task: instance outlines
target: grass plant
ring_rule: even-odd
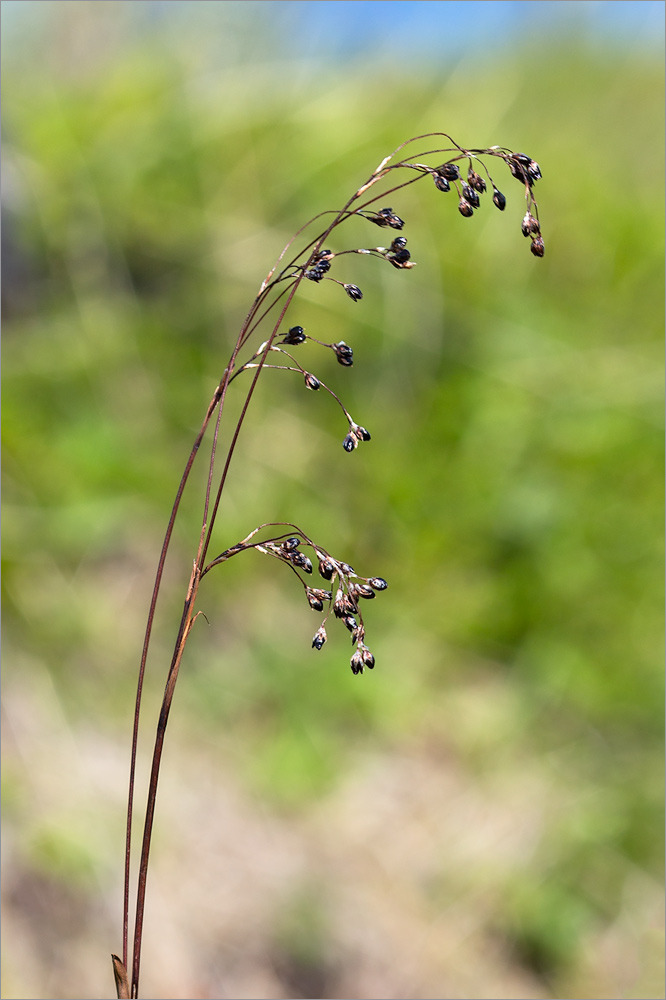
[[[411,271],[415,266],[403,232],[405,222],[390,205],[381,204],[411,184],[429,179],[438,194],[456,198],[459,215],[471,219],[486,199],[503,212],[507,202],[487,164],[507,169],[524,189],[526,210],[520,227],[534,257],[543,258],[545,250],[533,186],[542,177],[538,163],[528,155],[502,147],[464,148],[445,133],[429,133],[409,139],[382,160],[370,176],[338,210],[320,212],[293,235],[262,282],[239,331],[230,356],[211,399],[182,473],[163,541],[149,609],[138,676],[132,740],[126,828],[122,957],[112,956],[118,998],[138,998],[148,870],[158,784],[167,725],[184,652],[195,623],[204,614],[196,602],[205,576],[241,553],[252,551],[277,560],[297,577],[310,608],[323,617],[312,639],[313,650],[321,651],[328,637],[327,628],[337,621],[350,633],[354,650],[349,664],[355,676],[375,667],[375,658],[367,644],[363,605],[389,586],[383,577],[359,575],[347,561],[331,553],[294,522],[269,521],[252,528],[245,537],[211,558],[210,551],[232,462],[258,381],[265,371],[280,371],[299,376],[308,390],[330,396],[342,413],[342,448],[350,454],[372,439],[369,431],[353,417],[336,392],[314,371],[305,346],[331,351],[343,369],[354,364],[354,349],[342,339],[329,342],[293,321],[297,291],[305,280],[321,287],[336,286],[356,305],[364,298],[360,286],[337,276],[341,258],[354,254],[372,258],[399,271]],[[195,462],[207,437],[209,447],[200,529],[167,676],[154,743],[137,880],[131,957],[129,946],[132,837],[140,715],[147,660],[164,569],[183,495]],[[386,233],[385,246],[345,247],[339,240],[341,228],[352,218],[361,218]],[[226,408],[232,384],[242,377],[249,382],[237,417],[232,417],[227,437]],[[315,563],[326,587],[311,586]]]

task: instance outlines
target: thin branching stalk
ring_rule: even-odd
[[[488,185],[475,168],[479,164],[493,190],[492,203],[503,212],[507,201],[494,182],[482,157],[500,159],[524,187],[527,209],[521,226],[535,256],[542,257],[545,252],[532,188],[541,175],[538,164],[528,156],[500,147],[465,149],[444,133],[430,133],[405,141],[379,165],[340,210],[319,212],[287,242],[262,284],[240,329],[227,366],[213,395],[181,476],[163,541],[150,602],[138,675],[132,734],[125,845],[122,961],[112,956],[118,997],[138,997],[147,879],[159,775],[168,719],[186,644],[200,612],[196,610],[199,588],[204,575],[241,552],[252,550],[274,558],[289,566],[303,586],[309,606],[318,612],[329,606],[311,645],[319,651],[327,639],[326,624],[331,616],[349,629],[355,649],[349,664],[356,675],[374,667],[375,659],[365,643],[365,626],[360,605],[388,587],[383,577],[360,577],[347,562],[335,558],[293,522],[266,522],[212,560],[207,560],[230,467],[250,404],[264,368],[301,373],[309,390],[324,389],[337,400],[349,428],[342,445],[348,453],[370,439],[370,433],[354,420],[336,393],[286,350],[309,340],[333,352],[344,368],[353,365],[353,350],[343,341],[330,344],[306,333],[299,325],[280,331],[302,281],[331,282],[342,287],[353,302],[362,300],[360,287],[330,275],[334,258],[353,253],[380,258],[401,271],[415,267],[404,236],[393,236],[389,247],[365,247],[333,251],[325,248],[332,234],[352,217],[363,218],[383,229],[402,231],[404,222],[389,206],[376,210],[376,203],[429,176],[440,193],[456,189],[459,214],[472,218]],[[185,487],[205,436],[210,431],[211,443],[201,525],[161,704],[154,743],[137,880],[130,984],[128,980],[132,836],[140,713],[148,655],[165,564]],[[230,383],[247,371],[251,380],[223,457],[217,452]],[[273,323],[268,338],[241,364],[239,354],[265,322]],[[447,140],[451,146],[412,153],[398,160],[398,154],[411,144],[434,138]],[[328,215],[330,221],[285,263],[285,258],[309,228]],[[312,587],[305,578],[313,573],[313,564],[302,548],[311,548],[321,576],[331,589]],[[371,189],[399,169],[411,175],[361,200]],[[273,531],[287,526],[294,534]],[[276,364],[267,360],[277,353]],[[460,170],[467,160],[466,176]]]

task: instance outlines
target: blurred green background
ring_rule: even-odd
[[[304,287],[287,318],[323,340],[344,339],[355,348],[355,366],[346,370],[308,344],[298,356],[333,387],[374,439],[349,457],[339,445],[346,429],[332,399],[306,392],[300,379],[267,371],[252,406],[218,526],[217,552],[264,520],[292,520],[363,574],[386,576],[391,587],[367,608],[368,644],[378,660],[374,673],[352,677],[348,636],[336,628],[320,654],[309,648],[317,621],[283,567],[248,553],[207,578],[199,602],[206,615],[188,645],[167,739],[149,886],[141,995],[153,997],[663,997],[663,748],[662,604],[663,64],[660,4],[3,2],[3,347],[4,373],[3,998],[113,996],[109,952],[120,950],[124,805],[136,671],[155,566],[175,489],[193,438],[258,285],[290,235],[317,211],[340,206],[386,154],[410,135],[443,129],[468,146],[500,144],[534,155],[544,172],[537,189],[547,256],[537,262],[521,234],[522,191],[508,174],[497,179],[509,202],[503,215],[487,204],[469,221],[426,181],[387,200],[403,218],[416,269],[401,273],[370,259],[342,257],[336,275],[363,287],[358,305],[329,283]],[[202,474],[187,495],[168,568],[148,673],[141,781],[197,534]],[[335,249],[381,244],[384,232],[354,219],[336,234]],[[641,16],[611,29],[630,6]]]

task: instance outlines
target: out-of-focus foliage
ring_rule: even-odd
[[[125,735],[154,566],[181,468],[248,305],[284,242],[310,215],[339,206],[387,153],[408,136],[442,128],[470,146],[499,143],[537,157],[544,177],[537,187],[547,256],[536,262],[520,232],[522,190],[508,174],[497,179],[509,202],[502,215],[488,201],[471,221],[459,217],[454,198],[423,182],[388,200],[402,217],[416,268],[404,273],[352,255],[336,263],[337,275],[362,287],[365,299],[356,305],[329,282],[305,288],[287,318],[323,340],[345,339],[356,353],[349,371],[309,344],[300,356],[334,388],[373,440],[349,457],[339,445],[346,430],[331,399],[305,392],[300,378],[266,371],[242,438],[218,528],[219,551],[264,520],[293,520],[361,572],[387,576],[391,589],[367,607],[368,643],[378,659],[374,674],[352,678],[345,635],[333,635],[321,654],[309,649],[317,621],[282,566],[249,554],[209,576],[199,603],[209,620],[191,640],[174,710],[173,746],[204,750],[233,765],[267,806],[297,816],[336,788],[361,754],[377,748],[458,761],[479,789],[522,787],[528,768],[544,822],[519,871],[504,879],[489,849],[484,867],[429,873],[434,903],[493,887],[480,904],[492,932],[557,995],[609,995],[585,978],[585,951],[603,929],[628,922],[637,881],[661,878],[662,810],[661,543],[663,247],[662,67],[659,62],[562,40],[419,73],[351,64],[343,73],[282,61],[262,35],[203,33],[187,21],[134,28],[123,4],[64,4],[38,39],[20,41],[4,63],[3,274],[4,593],[5,684],[52,686],[69,725]],[[21,789],[20,763],[10,757],[5,774],[6,822],[25,839],[21,863],[88,883],[96,859],[64,817],[35,817]],[[157,700],[197,534],[202,479],[194,480],[176,537],[149,676],[148,706]],[[115,788],[105,815],[119,841],[99,849],[109,886],[120,876],[121,808]],[[337,232],[335,249],[382,243],[383,231],[355,219]]]

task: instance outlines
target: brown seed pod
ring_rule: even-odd
[[[326,558],[319,561],[319,572],[322,577],[327,580],[331,580],[336,570],[336,564],[331,560]]]
[[[327,636],[325,628],[322,625],[315,634],[312,643],[312,647],[318,650],[322,648],[327,639]]]

